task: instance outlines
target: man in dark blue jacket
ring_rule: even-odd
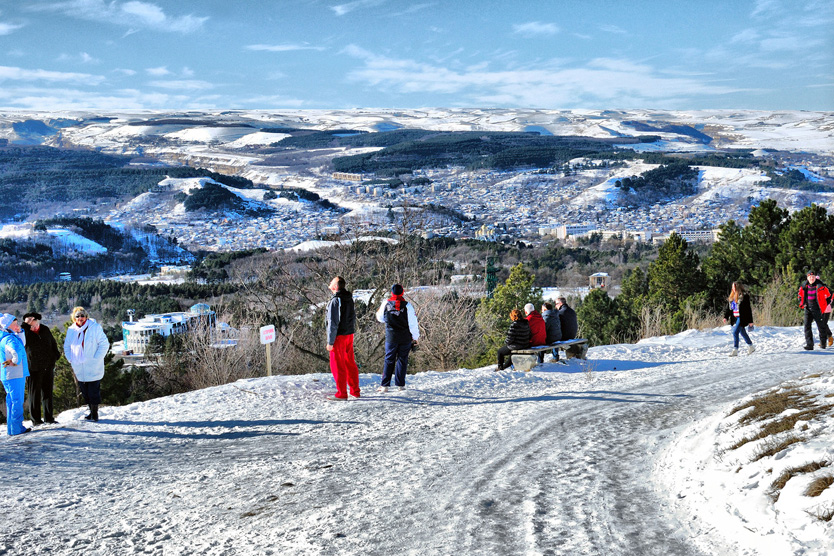
[[[412,305],[405,301],[403,297],[404,291],[400,284],[394,284],[391,289],[391,297],[383,301],[376,314],[377,320],[385,325],[385,356],[381,384],[377,391],[383,393],[387,392],[390,386],[392,374],[395,374],[395,384],[399,390],[404,390],[407,370],[409,352],[419,339],[419,330],[416,314]]]

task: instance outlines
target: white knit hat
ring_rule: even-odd
[[[7,330],[8,328],[16,318],[13,314],[3,313],[0,317],[0,329]]]

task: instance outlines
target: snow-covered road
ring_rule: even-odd
[[[407,392],[374,393],[379,375],[362,375],[363,399],[346,402],[326,402],[333,381],[324,375],[263,378],[117,408],[104,408],[99,424],[83,423],[81,409],[60,415],[61,425],[20,437],[0,439],[3,491],[0,554],[499,554],[702,555],[682,521],[687,519],[657,476],[670,470],[657,464],[661,453],[683,430],[746,395],[808,372],[834,369],[834,350],[802,353],[799,329],[757,330],[752,339],[767,338],[753,355],[728,359],[729,333],[719,329],[650,340],[638,344],[592,348],[586,366],[575,360],[568,365],[546,364],[529,373],[483,369],[409,375]],[[733,539],[715,538],[709,544],[714,554],[737,554]]]

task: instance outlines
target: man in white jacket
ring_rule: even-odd
[[[385,325],[385,356],[381,384],[377,391],[383,393],[387,392],[390,386],[392,375],[395,374],[395,384],[399,390],[404,390],[406,377],[409,353],[416,344],[420,336],[416,314],[413,306],[406,302],[403,297],[403,287],[399,284],[394,284],[391,289],[391,298],[384,300],[376,314],[377,320]]]
[[[71,315],[73,323],[67,330],[64,345],[64,355],[70,363],[90,412],[84,419],[98,422],[98,407],[101,402],[100,383],[104,375],[104,359],[110,347],[109,342],[101,327],[95,320],[90,318],[83,307],[75,307]]]

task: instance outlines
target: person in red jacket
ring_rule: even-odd
[[[807,272],[807,280],[799,289],[798,295],[800,306],[804,311],[805,350],[814,350],[814,339],[811,326],[812,322],[816,322],[820,338],[820,345],[822,349],[831,344],[832,335],[827,323],[823,320],[822,316],[831,301],[831,293],[827,287],[817,276],[813,269]]]
[[[527,303],[524,308],[531,331],[531,341],[530,345],[534,347],[547,345],[546,340],[546,326],[543,318],[540,313],[535,310],[535,306],[531,303]]]

